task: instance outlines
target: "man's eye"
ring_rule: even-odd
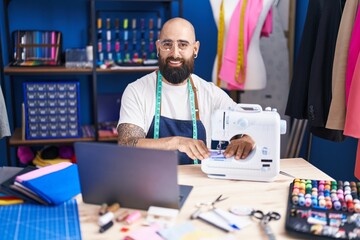
[[[188,43],[186,43],[180,42],[178,46],[180,47],[178,48],[184,49],[188,47]]]
[[[164,44],[163,42],[163,47],[168,48],[172,48],[172,43],[170,42],[165,42]]]

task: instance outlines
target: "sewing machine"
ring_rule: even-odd
[[[238,160],[232,158],[225,158],[222,154],[224,150],[211,150],[211,157],[203,160],[201,164],[201,170],[211,178],[234,179],[240,180],[263,181],[271,181],[279,174],[280,168],[280,134],[286,134],[286,121],[280,119],[280,116],[275,109],[268,107],[263,111],[260,105],[252,104],[239,104],[235,110],[217,110],[213,115],[211,120],[212,128],[212,139],[220,141],[228,141],[234,136],[240,134],[245,134],[251,136],[254,140],[256,144],[254,148],[247,158]]]

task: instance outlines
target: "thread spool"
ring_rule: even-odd
[[[103,203],[99,210],[99,215],[104,215],[107,211],[108,205],[105,203]]]
[[[100,217],[98,220],[98,224],[99,226],[103,226],[107,224],[111,221],[112,221],[114,217],[114,213],[110,211]]]
[[[120,208],[120,204],[119,203],[115,203],[113,204],[107,208],[107,211],[115,212]]]
[[[130,225],[131,224],[135,222],[136,221],[141,218],[141,214],[140,211],[135,211],[133,212],[126,217],[125,222]]]

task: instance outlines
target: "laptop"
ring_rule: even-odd
[[[110,143],[86,142],[76,142],[74,145],[79,174],[80,184],[83,202],[93,204],[101,204],[105,203],[110,204],[117,202],[122,207],[147,210],[150,206],[154,206],[181,209],[181,208],[194,186],[178,185],[177,176],[178,155],[177,151],[169,151],[131,147]]]

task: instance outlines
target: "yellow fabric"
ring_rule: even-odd
[[[236,81],[240,84],[244,83],[245,79],[245,71],[244,60],[246,56],[244,56],[244,33],[245,17],[245,13],[247,4],[247,0],[243,0],[241,11],[240,21],[239,28],[238,50],[237,62],[235,80]],[[241,74],[240,80],[239,78],[239,74]]]
[[[20,204],[24,202],[22,199],[13,199],[11,200],[0,200],[0,205],[7,205]]]
[[[219,73],[221,68],[222,62],[223,53],[224,35],[225,28],[224,11],[224,7],[223,0],[221,1],[220,10],[219,20],[218,33],[218,37],[217,54],[218,58],[217,67],[217,86],[221,87],[221,80],[219,77]]]
[[[57,158],[49,160],[45,160],[41,158],[41,152],[39,151],[36,155],[33,161],[33,163],[35,166],[39,166],[42,167],[46,166],[63,162],[71,162],[71,160],[69,159]]]

